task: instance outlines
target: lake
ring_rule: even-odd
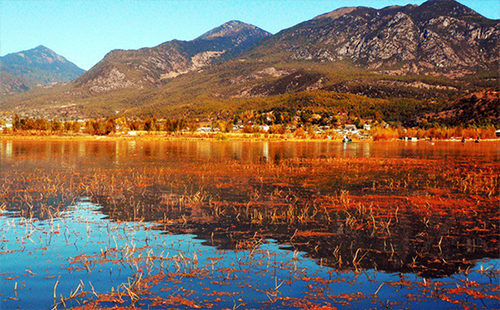
[[[454,309],[459,308],[486,309],[498,307],[500,284],[499,223],[500,143],[484,141],[480,143],[445,141],[340,143],[332,141],[277,142],[213,141],[149,141],[141,139],[52,140],[44,141],[3,137],[0,141],[0,309],[96,308],[100,307],[245,309],[266,308],[300,309],[369,308]]]

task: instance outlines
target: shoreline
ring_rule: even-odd
[[[221,142],[228,141],[239,141],[258,142],[262,141],[289,142],[317,142],[322,141],[337,142],[342,143],[342,137],[327,138],[329,137],[309,137],[303,138],[285,134],[267,134],[263,133],[259,135],[244,133],[195,133],[173,134],[169,135],[165,134],[156,134],[146,133],[135,135],[108,135],[72,134],[46,134],[33,133],[11,134],[0,134],[0,140],[7,140],[11,139],[20,140],[59,140],[74,141],[78,140],[85,141],[117,141],[121,140],[160,141],[189,141],[208,140]],[[371,138],[361,139],[353,138],[352,142],[391,142],[398,141],[411,143],[418,142],[462,142],[460,137],[449,139],[439,139],[433,138],[419,139],[416,141],[406,141],[400,138],[384,139],[374,140]],[[480,139],[480,142],[500,142],[500,137],[495,139]],[[465,140],[469,143],[474,143],[476,139],[472,138]]]

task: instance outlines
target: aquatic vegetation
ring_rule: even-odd
[[[29,306],[34,300],[26,295],[27,286],[41,286],[53,308],[77,307],[88,308],[108,307],[255,308],[263,307],[304,308],[333,308],[351,305],[363,307],[427,304],[436,307],[455,305],[462,307],[478,307],[498,304],[499,203],[499,173],[497,145],[483,143],[480,149],[460,144],[419,145],[314,143],[172,142],[109,141],[95,142],[38,142],[13,141],[1,143],[2,157],[0,196],[0,249],[3,263],[0,278],[4,304]],[[27,264],[26,257],[36,258]]]

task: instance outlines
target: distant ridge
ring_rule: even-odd
[[[66,59],[45,46],[41,45],[37,47],[29,50],[8,54],[0,58],[0,72],[2,75],[2,80],[0,83],[0,95],[6,96],[24,92],[36,86],[47,86],[59,83],[64,83],[69,82],[84,73],[85,71]]]

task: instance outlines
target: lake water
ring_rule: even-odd
[[[37,309],[82,307],[197,308],[340,308],[348,306],[363,308],[496,308],[499,302],[499,207],[500,142],[465,143],[457,142],[391,142],[341,143],[329,141],[310,142],[172,141],[119,140],[73,141],[42,141],[2,138],[0,147],[0,309]]]

